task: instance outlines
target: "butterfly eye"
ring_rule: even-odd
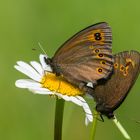
[[[102,68],[97,68],[97,72],[100,73],[102,73],[103,69],[102,71]]]
[[[106,63],[106,61],[100,61],[101,64],[105,65]]]
[[[115,63],[114,66],[114,68],[118,68],[118,63]]]
[[[46,64],[50,65],[52,60],[49,58],[44,57],[44,60]]]
[[[94,52],[98,54],[99,53],[99,49],[95,49]]]
[[[103,57],[103,54],[98,54],[99,57]]]

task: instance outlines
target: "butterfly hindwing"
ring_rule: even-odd
[[[135,51],[129,51],[131,52],[125,51],[127,52],[121,52],[114,56],[114,72],[110,79],[106,82],[103,84],[99,85],[95,88],[94,95],[97,105],[97,110],[102,113],[107,115],[112,112],[116,109],[118,108],[125,98],[133,85],[134,85],[135,81],[137,78],[139,74],[140,70],[140,56],[139,52]]]
[[[111,73],[113,65],[112,48],[112,36],[111,29],[107,23],[103,22],[104,23],[99,23],[95,25],[93,25],[81,31],[75,35],[60,47],[52,59],[54,70],[55,73],[59,73],[61,75],[68,81],[74,84],[80,85],[78,84],[84,81],[85,82],[93,82],[93,83],[102,78],[107,78],[110,73]]]

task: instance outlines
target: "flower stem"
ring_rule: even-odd
[[[90,140],[94,140],[95,139],[95,135],[97,123],[98,112],[95,110],[94,109],[93,113],[95,117],[94,116],[93,123],[91,131],[91,135]]]
[[[113,120],[114,123],[120,131],[124,137],[125,138],[130,140],[131,138],[127,132],[121,124],[117,119],[115,115],[115,118]]]
[[[63,117],[64,105],[65,101],[62,99],[56,99],[56,105],[55,112],[55,116],[54,131],[54,140],[61,140],[62,138],[62,129]]]

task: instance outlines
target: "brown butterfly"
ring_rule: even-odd
[[[121,52],[115,55],[114,58],[114,71],[111,77],[111,78],[106,81],[101,80],[95,88],[93,95],[94,98],[96,102],[96,110],[102,114],[107,116],[108,118],[112,118],[114,117],[113,112],[115,110],[119,107],[126,97],[128,93],[134,84],[140,72],[140,53],[132,50],[133,51],[128,52],[128,51]]]
[[[51,65],[53,72],[54,73],[58,76],[62,76],[69,82],[81,88],[90,82],[96,84],[97,80],[104,78],[107,78],[112,71],[113,66],[112,47],[112,36],[111,29],[107,23],[103,22],[91,26],[81,31],[76,34],[62,45],[56,52],[54,56],[50,59],[49,58],[45,60],[47,64]]]

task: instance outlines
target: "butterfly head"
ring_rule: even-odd
[[[51,66],[52,70],[52,72],[56,74],[56,76],[60,76],[61,75],[61,71],[58,65],[55,64],[57,63],[52,62],[52,60],[53,59],[44,57],[44,60],[46,64]]]

